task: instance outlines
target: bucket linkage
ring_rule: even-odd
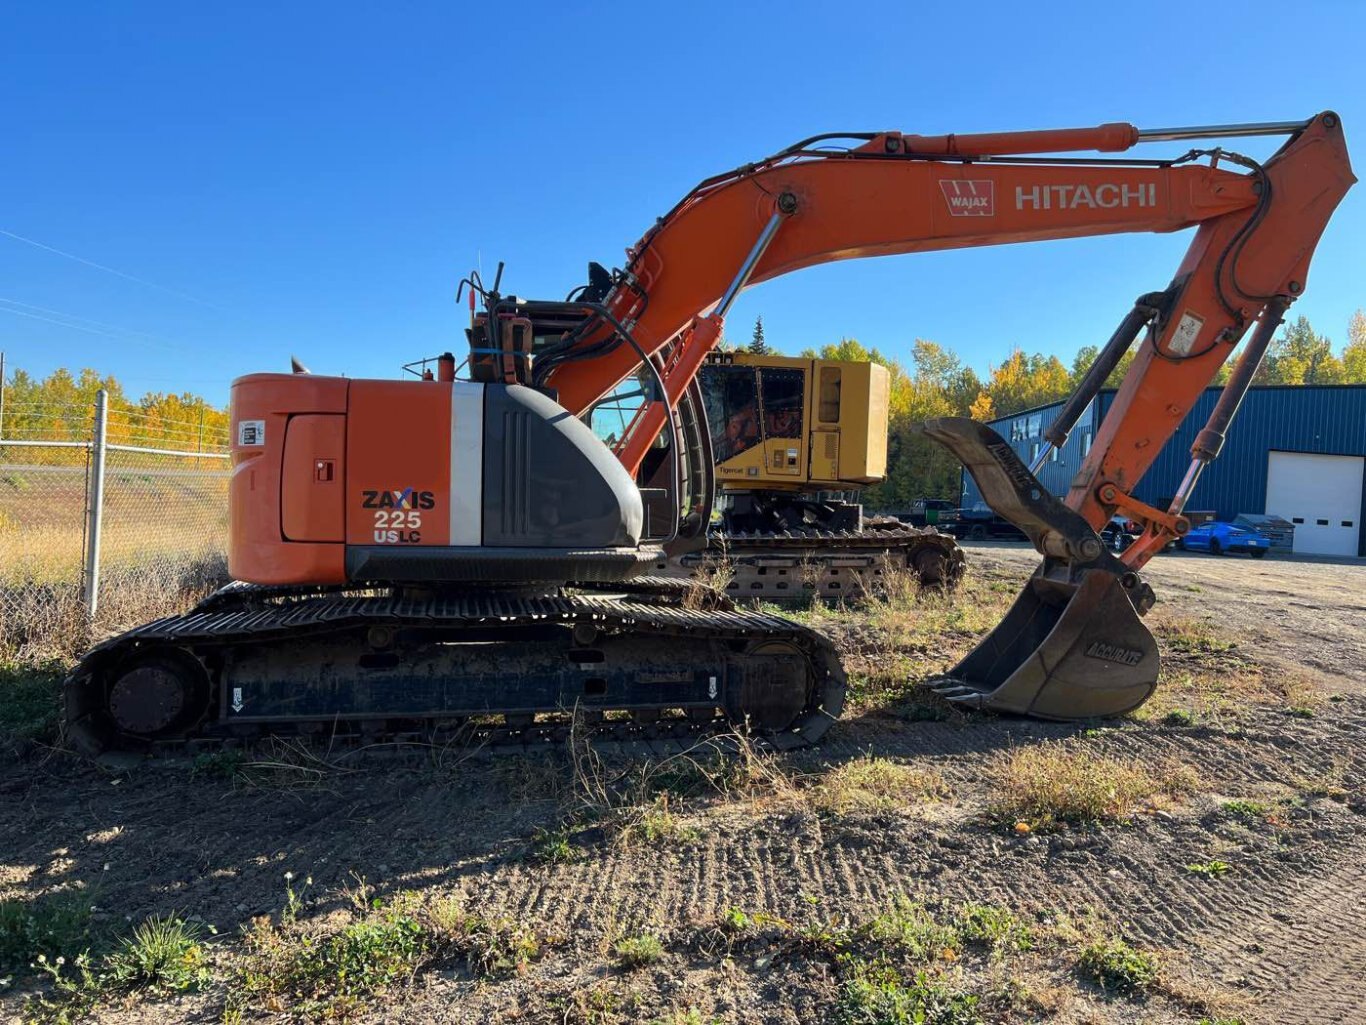
[[[1151,588],[1108,550],[1086,519],[1049,493],[1000,436],[986,425],[967,418],[938,418],[923,424],[924,434],[949,448],[965,465],[991,509],[1022,530],[1045,557],[1003,620],[949,673],[930,682],[936,693],[965,706],[1060,720],[1069,720],[1120,715],[1141,705],[1155,690],[1160,664],[1156,642],[1140,618],[1156,601]]]

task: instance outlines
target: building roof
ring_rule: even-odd
[[[1318,390],[1360,390],[1366,393],[1366,383],[1307,384],[1303,385],[1283,384],[1268,384],[1254,385],[1248,390],[1252,392],[1287,390],[1303,391]],[[1031,407],[986,421],[988,425],[1009,421],[1024,416],[1058,407],[1066,401],[1066,397],[1051,402]],[[1098,395],[1115,395],[1118,389],[1107,387],[1101,389]],[[1222,392],[1224,385],[1211,385],[1203,390],[1209,392]]]

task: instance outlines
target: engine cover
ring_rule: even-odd
[[[352,380],[311,375],[259,374],[238,379],[233,386],[230,570],[237,579],[266,584],[425,581],[551,582],[624,579],[644,569],[658,553],[654,547],[642,548],[643,502],[632,478],[589,428],[544,394],[523,386],[463,382]]]

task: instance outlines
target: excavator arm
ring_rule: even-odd
[[[941,684],[944,694],[970,704],[1064,718],[1121,712],[1144,701],[1157,681],[1157,646],[1138,618],[1155,599],[1136,571],[1189,523],[1180,515],[1202,469],[1212,460],[1287,307],[1306,287],[1309,260],[1336,206],[1354,182],[1339,118],[1327,111],[1307,121],[1143,131],[1125,123],[1056,131],[922,137],[889,132],[834,138],[854,146],[830,150],[831,137],[813,137],[768,159],[702,182],[634,246],[596,315],[537,360],[536,382],[554,388],[566,409],[580,415],[646,361],[662,392],[644,404],[615,449],[624,466],[634,473],[721,335],[725,314],[743,287],[805,267],[841,259],[1131,232],[1197,230],[1185,257],[1167,287],[1140,296],[1045,436],[1058,447],[1138,335],[1146,335],[1065,501],[1052,498],[1000,438],[983,425],[960,419],[931,421],[924,430],[959,455],[994,509],[1023,528],[1045,559],[1008,618]],[[1194,444],[1190,470],[1168,509],[1153,509],[1132,496],[1137,483],[1249,330],[1253,333],[1209,422]],[[1059,156],[1075,152],[1123,153],[1141,142],[1284,134],[1288,141],[1264,164],[1218,148],[1194,149],[1174,160]],[[1118,559],[1103,551],[1095,532],[1118,512],[1146,525],[1141,538]],[[1066,282],[1039,282],[1040,305],[1066,293]]]

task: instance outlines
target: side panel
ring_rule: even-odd
[[[810,477],[811,481],[834,482],[839,480],[839,437],[843,367],[836,362],[815,361],[810,376],[810,398],[808,406],[812,413],[810,457]]]
[[[890,382],[886,368],[874,363],[847,363],[842,365],[840,454],[839,461],[842,481],[876,483],[886,475]]]
[[[357,380],[352,383],[347,424],[346,541],[348,545],[444,546],[451,543],[452,386],[434,382]],[[478,493],[478,479],[465,483]]]

